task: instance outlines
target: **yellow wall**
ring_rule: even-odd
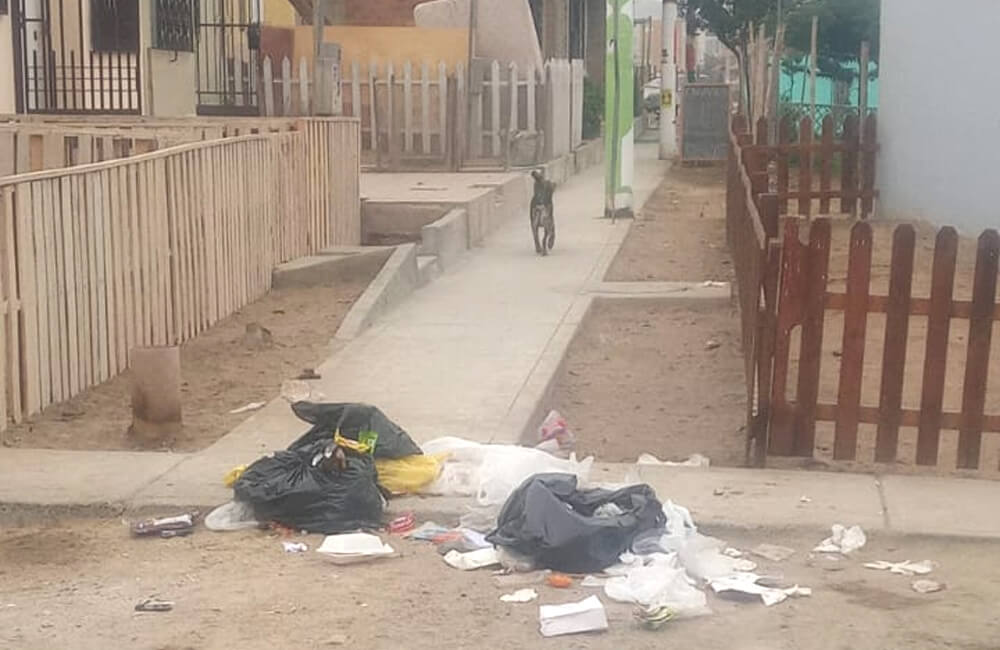
[[[408,59],[415,67],[425,62],[435,66],[442,60],[451,71],[457,63],[466,63],[468,40],[467,29],[435,29],[408,27],[326,26],[323,41],[342,45],[342,65],[349,66],[355,61],[366,67],[373,59],[382,65],[390,61],[399,66]],[[302,56],[311,61],[313,49],[312,26],[300,26],[295,29],[294,55],[297,62]]]
[[[287,0],[262,0],[263,19],[263,23],[270,26],[281,27],[294,27],[296,24],[296,11]]]

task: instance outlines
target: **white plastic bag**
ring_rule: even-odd
[[[644,563],[631,568],[626,575],[609,578],[605,584],[604,591],[608,597],[615,601],[640,605],[646,608],[659,607],[667,607],[674,611],[679,618],[710,614],[705,593],[693,585],[683,569],[677,565],[675,556],[664,554],[654,554],[644,557]]]
[[[204,524],[209,530],[220,532],[259,528],[261,524],[256,520],[253,508],[250,504],[234,500],[217,507],[205,517]]]
[[[481,444],[458,438],[449,437],[432,440],[421,447],[425,454],[448,454],[438,479],[421,490],[422,493],[443,496],[474,496],[480,506],[502,505],[513,491],[530,476],[539,473],[553,472],[574,474],[582,484],[588,480],[594,458],[590,457],[578,462],[573,454],[568,460],[557,458],[541,450],[513,445]]]

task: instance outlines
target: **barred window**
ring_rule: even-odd
[[[179,51],[194,51],[194,17],[195,13],[194,0],[153,0],[153,40],[152,47],[156,49]]]
[[[97,52],[138,52],[139,39],[138,0],[91,0],[91,41],[92,49]]]

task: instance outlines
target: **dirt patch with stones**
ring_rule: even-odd
[[[497,586],[490,570],[463,572],[447,567],[433,546],[384,536],[401,556],[363,565],[333,566],[315,553],[321,536],[294,537],[310,545],[304,554],[284,553],[278,537],[259,531],[218,534],[201,529],[184,539],[130,539],[121,522],[88,520],[0,530],[0,647],[15,650],[134,648],[138,650],[320,648],[328,647],[437,649],[474,647],[614,649],[701,648],[735,647],[741,650],[850,648],[858,650],[963,648],[969,650],[995,648],[1000,628],[995,612],[1000,587],[990,570],[1000,549],[995,542],[870,536],[868,545],[850,557],[835,562],[811,556],[809,550],[830,531],[744,531],[709,528],[703,531],[745,551],[764,541],[789,546],[797,553],[779,564],[757,558],[760,573],[814,589],[812,597],[791,599],[766,609],[759,601],[736,602],[708,594],[711,615],[672,622],[657,632],[641,629],[632,618],[632,606],[613,602],[599,589],[582,587],[578,578],[568,590],[537,584],[538,600],[527,604],[506,604],[498,597],[517,588]],[[578,601],[596,593],[607,608],[608,632],[544,640],[539,633],[538,606]],[[945,591],[924,595],[912,591],[912,578],[861,567],[872,560],[921,560],[927,558],[939,563],[929,578],[945,583]],[[135,613],[134,604],[153,596],[174,602],[173,612]]]
[[[274,290],[181,346],[183,431],[173,440],[167,441],[159,448],[185,452],[206,448],[249,416],[229,412],[253,402],[266,402],[278,395],[283,381],[298,376],[305,368],[317,366],[331,353],[330,342],[345,315],[370,282],[371,278],[357,278],[330,286]],[[128,371],[63,403],[53,405],[35,417],[0,434],[4,446],[13,447],[83,450],[124,450],[145,448],[127,433],[131,422],[130,399],[130,377]]]
[[[642,208],[606,276],[606,281],[668,281],[729,280],[733,273],[725,242],[725,171],[718,167],[675,167]]]

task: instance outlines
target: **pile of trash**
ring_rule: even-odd
[[[234,498],[205,517],[206,528],[218,531],[270,526],[289,535],[303,531],[327,536],[315,552],[337,565],[396,557],[396,550],[375,533],[380,530],[435,545],[445,564],[459,570],[493,569],[498,587],[513,590],[499,597],[505,603],[529,603],[539,598],[538,586],[563,589],[573,585],[601,590],[605,599],[634,606],[634,619],[645,628],[658,629],[673,620],[709,614],[708,594],[775,605],[788,599],[811,596],[812,589],[759,573],[751,556],[782,563],[796,550],[767,543],[743,552],[699,531],[688,510],[668,500],[662,502],[652,488],[631,475],[623,486],[596,486],[589,480],[594,458],[577,459],[573,451],[576,439],[563,418],[553,411],[540,427],[537,447],[478,443],[454,437],[437,438],[421,446],[378,408],[367,404],[293,402],[292,411],[312,428],[286,448],[230,471],[224,479]],[[540,632],[547,637],[608,629],[608,619],[601,599],[596,593],[579,602],[540,606]],[[385,522],[387,500],[402,493],[470,498],[471,505],[456,527],[443,526],[429,521],[418,525],[411,513]],[[846,557],[867,544],[861,527],[834,525],[829,536],[812,550],[822,557]],[[138,536],[176,537],[192,533],[197,512],[134,524],[131,531]],[[927,576],[934,564],[927,562],[869,562],[864,567],[910,576]],[[644,454],[636,464],[707,467],[710,459],[697,455],[676,464]],[[924,577],[913,584],[914,590],[927,594],[945,587]],[[283,541],[286,553],[309,551],[303,541]]]

